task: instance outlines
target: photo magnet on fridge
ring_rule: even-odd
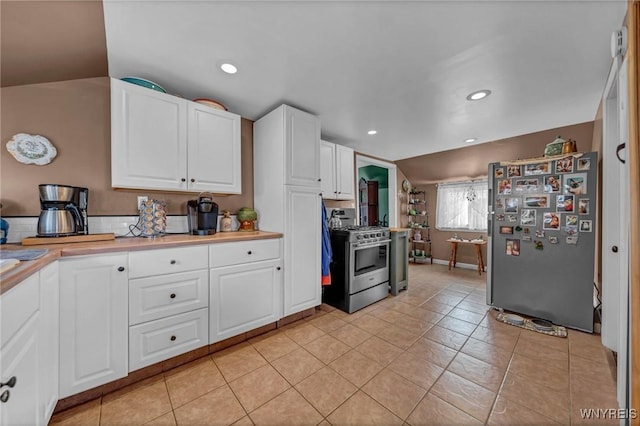
[[[507,170],[508,176],[506,176],[510,178],[513,177],[521,177],[521,170],[520,166],[507,166]]]
[[[550,212],[545,212],[543,215],[543,229],[546,230],[559,230],[560,226],[560,218],[559,214]]]
[[[536,225],[536,210],[532,209],[523,209],[521,212],[521,225],[534,226]]]
[[[589,199],[579,199],[578,204],[578,214],[581,215],[588,215],[590,212],[590,206]]]
[[[566,238],[566,242],[567,244],[576,245],[578,242],[578,236],[576,235],[572,235],[574,236],[567,236]]]
[[[548,237],[549,243],[554,244],[558,244],[558,237],[556,236],[550,236]]]
[[[568,226],[577,226],[578,224],[578,216],[576,215],[566,215],[565,218],[565,225]]]
[[[498,183],[498,193],[501,194],[511,194],[511,181],[508,179],[500,179]]]
[[[574,202],[574,195],[558,195],[556,198],[556,212],[561,213],[559,212],[573,213],[575,209]]]
[[[577,169],[578,171],[585,170],[590,170],[590,166],[591,160],[588,158],[579,158],[577,161]]]
[[[518,239],[506,239],[506,254],[509,256],[519,256],[520,254],[520,240]]]
[[[544,192],[552,193],[555,192],[559,192],[561,184],[560,183],[561,179],[559,175],[549,175],[544,178]]]
[[[519,198],[506,198],[504,202],[505,204],[505,212],[508,213],[517,213],[518,211]]]
[[[524,167],[524,176],[528,176],[546,174],[550,173],[551,166],[549,162],[543,162],[539,163],[535,163],[527,164]]]
[[[496,168],[494,174],[496,179],[500,179],[504,177],[504,168]]]
[[[563,191],[565,194],[582,195],[587,194],[587,173],[573,173],[564,175],[563,180]]]
[[[580,224],[579,228],[580,232],[592,232],[592,220],[580,220]]]
[[[573,156],[569,156],[561,159],[556,160],[556,167],[555,172],[558,173],[569,173],[573,172],[573,160],[574,160]]]

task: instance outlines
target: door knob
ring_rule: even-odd
[[[170,263],[171,264],[173,265],[176,264],[176,260],[171,260]]]
[[[176,336],[174,335],[173,334],[170,338],[171,341],[175,341],[176,340]]]
[[[190,181],[193,183],[195,182],[195,179],[193,178],[192,177]]]
[[[617,253],[618,251],[618,246],[614,246],[616,245],[612,246],[611,250],[613,251],[611,252]]]
[[[275,268],[279,271],[280,269],[281,271],[281,267],[280,267]]]
[[[177,294],[173,293],[171,295],[170,293],[170,298],[173,299],[177,296],[175,295]]]
[[[9,390],[5,390],[0,396],[0,402],[5,403],[9,400],[10,394]]]
[[[181,178],[182,183],[183,182],[186,182],[186,178]]]
[[[122,272],[126,269],[122,266],[120,266],[119,268],[118,266],[118,271]]]

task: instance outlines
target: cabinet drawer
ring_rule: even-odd
[[[1,345],[4,346],[23,325],[39,310],[40,302],[40,285],[39,274],[35,273],[18,284],[0,297],[0,311],[2,315],[1,328]]]
[[[201,246],[187,247],[131,252],[129,259],[129,278],[135,278],[172,273],[191,271],[199,269],[204,269],[208,267],[208,250],[206,245]]]
[[[181,354],[208,344],[208,307],[198,310],[130,327],[129,332],[129,371],[133,371]]]
[[[280,258],[280,243],[281,239],[270,239],[266,240],[257,240],[227,243],[214,244],[209,246],[209,265],[211,268],[225,266],[275,259]]]
[[[129,281],[129,325],[133,325],[191,311],[197,309],[208,307],[208,269],[196,271],[135,279]]]

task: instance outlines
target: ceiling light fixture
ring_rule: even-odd
[[[367,132],[369,135],[373,135],[377,134],[377,131],[376,130],[370,130]]]
[[[232,64],[228,63],[225,63],[221,65],[221,69],[226,73],[231,74],[235,74],[237,71],[237,67]]]
[[[466,97],[467,100],[471,101],[480,100],[490,95],[492,91],[488,90],[481,90],[479,91],[473,92]]]
[[[469,143],[475,142],[478,139],[474,138],[468,138],[464,140],[464,142]]]

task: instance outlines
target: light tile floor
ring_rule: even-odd
[[[599,336],[570,330],[568,338],[551,337],[497,322],[485,302],[485,276],[479,277],[475,271],[456,269],[450,272],[442,265],[412,265],[410,269],[410,288],[396,297],[390,297],[351,315],[324,305],[316,315],[107,395],[102,398],[54,415],[51,424],[196,425],[230,424],[241,425],[354,425],[369,424],[392,425],[504,425],[603,424],[602,420],[580,420],[580,408],[616,408],[615,385],[610,354],[601,346]]]

